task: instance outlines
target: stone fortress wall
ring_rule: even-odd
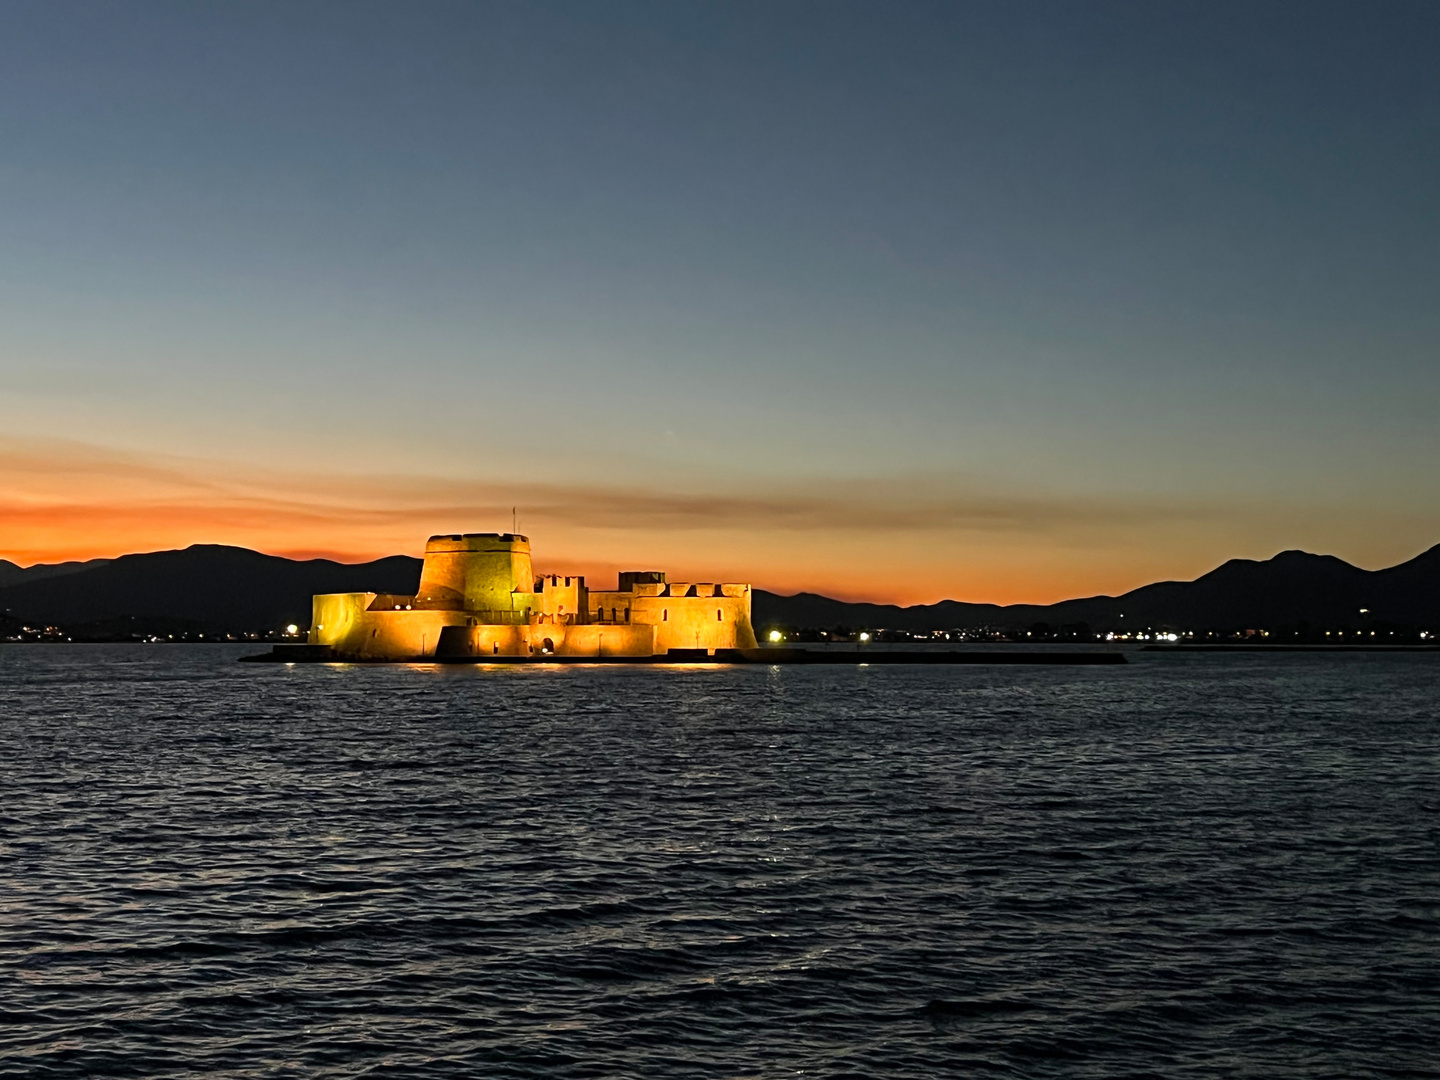
[[[757,647],[751,620],[751,586],[734,583],[669,582],[661,571],[622,572],[616,590],[590,591],[581,576],[533,575],[528,537],[506,533],[433,535],[427,543],[419,589],[414,596],[373,593],[326,594],[314,596],[308,643],[328,646],[338,655],[366,659],[400,659],[430,657],[657,656],[673,650],[714,650]]]

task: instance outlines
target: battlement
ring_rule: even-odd
[[[626,571],[619,573],[617,591],[624,592],[633,590],[638,585],[666,585],[666,573],[659,571]]]
[[[583,576],[550,574],[538,577],[535,581],[536,598],[539,602],[535,610],[537,621],[543,623],[583,624],[588,621],[589,607],[588,593]]]
[[[707,582],[701,583],[671,582],[656,595],[673,598],[739,597],[748,594],[749,585],[742,583],[719,583]]]
[[[526,535],[508,533],[466,533],[462,534],[442,534],[432,535],[427,542],[426,551],[451,551],[456,550],[479,551],[507,549],[518,544],[529,550],[529,541]]]

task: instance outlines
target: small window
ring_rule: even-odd
[[[723,621],[723,613],[722,609],[717,609],[717,621]]]
[[[662,621],[668,621],[668,609],[662,609]]]

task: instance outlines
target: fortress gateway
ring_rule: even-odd
[[[749,584],[669,582],[661,571],[622,572],[613,591],[589,591],[582,576],[533,575],[528,537],[514,534],[474,533],[433,536],[428,540],[417,594],[353,593],[315,595],[308,644],[327,647],[336,658],[405,659],[428,657],[651,657],[673,652],[695,655],[757,647],[751,620],[751,588]]]

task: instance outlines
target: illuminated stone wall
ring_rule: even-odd
[[[636,621],[648,621],[656,627],[656,650],[703,648],[712,651],[717,648],[755,648],[756,643],[750,617],[750,594],[747,586],[742,596],[729,596],[722,594],[677,595],[637,598],[633,616]]]
[[[310,643],[329,645],[340,655],[362,658],[389,658],[434,656],[444,626],[464,625],[466,617],[463,611],[385,607],[375,610],[376,593],[318,594],[312,601],[312,624],[308,639]]]
[[[655,652],[681,649],[753,648],[757,645],[751,620],[751,591],[749,585],[736,583],[677,583],[664,584],[636,584],[631,591],[591,591],[590,596],[591,618],[597,621],[614,620],[655,626]]]
[[[369,628],[364,621],[366,612],[377,593],[348,593],[344,594],[319,594],[312,597],[312,619],[307,641],[311,644],[329,645],[338,653],[357,654],[362,641],[369,636]]]
[[[649,625],[622,626],[554,623],[535,622],[527,627],[482,625],[459,627],[446,631],[442,641],[441,655],[477,658],[526,656],[540,658],[549,655],[568,657],[647,657],[655,654],[655,630]]]

